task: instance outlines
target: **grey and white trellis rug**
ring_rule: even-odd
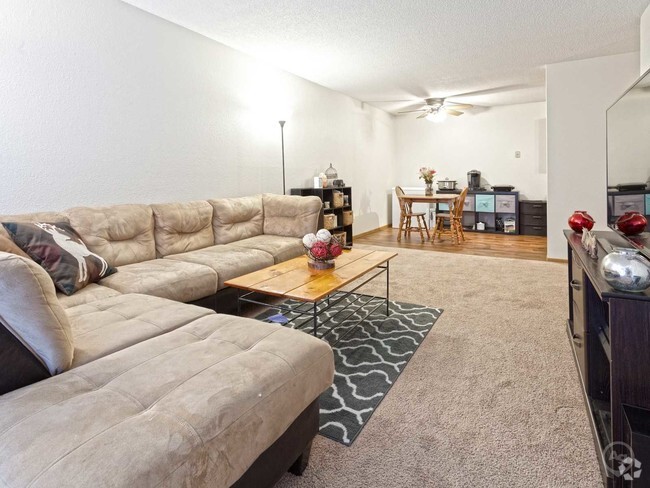
[[[338,304],[319,314],[319,322],[326,324],[319,328],[318,336],[332,344],[335,358],[335,373],[334,384],[320,397],[320,431],[322,435],[347,445],[351,445],[404,369],[408,362],[442,313],[442,309],[390,301],[390,316],[386,317],[384,304],[355,328],[353,324],[380,303],[376,298],[353,294],[343,300]],[[307,333],[312,333],[312,318],[298,318],[294,313],[284,313],[290,321],[287,326],[300,328]],[[309,311],[311,306],[288,300],[282,305],[301,306],[300,310]],[[273,309],[256,317],[261,320],[276,314]],[[351,316],[348,311],[356,308],[359,304],[364,304]],[[337,294],[331,297],[332,302],[344,295]]]

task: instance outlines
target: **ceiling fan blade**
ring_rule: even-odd
[[[453,116],[458,116],[463,115],[464,112],[459,111],[447,108],[445,108],[446,113]]]
[[[427,116],[432,112],[428,111],[425,111],[425,112],[417,117],[417,119],[423,118]]]
[[[416,112],[427,111],[427,109],[423,109],[425,108],[421,109],[405,111],[402,111],[398,112],[399,114],[412,113]]]
[[[514,85],[509,85],[479,90],[463,93],[461,94],[449,95],[449,98],[455,98],[486,95],[499,93],[507,91],[512,91],[529,88],[531,85],[519,84],[512,84]]]
[[[450,109],[460,110],[469,109],[473,108],[474,106],[470,104],[456,104],[453,102],[449,102],[449,103],[444,105]]]
[[[412,102],[416,102],[419,100],[415,100],[411,99],[409,100],[379,100],[365,101],[365,103],[401,103]]]

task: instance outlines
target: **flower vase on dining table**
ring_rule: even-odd
[[[419,179],[424,180],[425,184],[425,196],[433,196],[433,186],[432,188],[434,178],[436,174],[436,170],[431,168],[423,167],[419,171]]]

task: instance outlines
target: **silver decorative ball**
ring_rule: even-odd
[[[332,237],[331,232],[325,229],[319,229],[316,235],[317,240],[326,243],[326,244],[330,243]]]
[[[306,235],[303,238],[303,245],[310,250],[317,241],[317,238],[315,234],[311,233]]]
[[[605,256],[600,263],[600,273],[609,284],[615,289],[620,291],[635,292],[641,292],[650,287],[650,262],[642,256],[634,249],[618,248],[614,248],[614,250]]]

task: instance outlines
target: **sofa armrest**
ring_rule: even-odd
[[[314,233],[318,230],[319,220],[322,210],[322,201],[317,196],[292,196],[268,194],[263,195],[264,218],[263,233],[287,237],[293,237],[302,238],[305,234]]]

